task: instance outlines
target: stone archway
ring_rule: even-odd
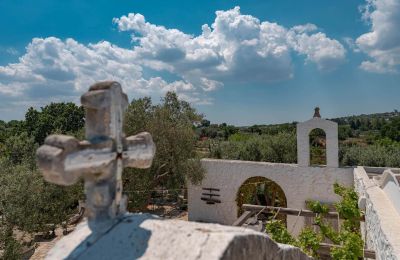
[[[236,202],[238,210],[238,218],[243,212],[241,205],[245,204],[249,204],[267,206],[283,207],[287,207],[287,199],[285,194],[282,188],[275,182],[267,178],[259,176],[254,176],[256,177],[251,177],[245,180],[239,188],[237,192],[236,198]],[[286,215],[278,214],[275,218],[282,220],[286,225]],[[265,213],[261,214],[261,218],[267,219],[276,213]]]

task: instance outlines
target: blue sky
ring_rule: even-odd
[[[212,0],[161,1],[143,0],[93,1],[71,0],[55,1],[1,0],[0,5],[0,120],[22,119],[28,106],[40,107],[51,102],[69,101],[78,102],[80,95],[95,81],[111,79],[121,82],[130,99],[150,95],[156,102],[168,90],[175,90],[180,97],[189,101],[211,121],[240,125],[263,124],[305,120],[311,117],[315,106],[320,106],[322,117],[333,117],[356,114],[399,110],[400,84],[400,0],[321,0],[248,0],[244,1]]]

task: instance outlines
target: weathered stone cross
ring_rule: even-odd
[[[39,167],[47,181],[61,185],[73,185],[82,176],[85,181],[86,205],[88,215],[89,225],[94,227],[105,224],[126,210],[126,197],[122,195],[122,172],[124,167],[146,168],[150,167],[155,153],[155,147],[150,134],[145,132],[125,138],[123,130],[123,114],[128,105],[128,99],[118,82],[101,82],[90,87],[89,91],[81,96],[81,102],[86,111],[86,117],[85,128],[87,141],[79,141],[73,137],[62,135],[52,135],[46,138],[45,143],[37,151],[37,159]]]

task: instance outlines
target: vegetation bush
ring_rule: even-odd
[[[342,186],[338,184],[334,184],[334,192],[341,197],[341,200],[334,205],[339,215],[344,220],[340,227],[340,231],[335,231],[333,227],[326,220],[324,216],[328,211],[328,207],[317,201],[311,201],[306,204],[308,208],[317,214],[314,224],[319,227],[320,231],[318,233],[308,227],[304,228],[297,239],[291,236],[283,223],[279,220],[271,220],[266,225],[266,232],[277,242],[293,245],[298,247],[311,256],[318,258],[318,250],[322,241],[327,238],[337,246],[331,249],[330,254],[333,259],[342,260],[352,259],[356,260],[363,257],[363,241],[360,232],[360,218],[362,214],[357,205],[358,197],[356,193],[353,189]]]
[[[14,236],[12,227],[8,225],[4,222],[0,220],[0,251],[3,251],[0,255],[0,259],[3,260],[18,260],[22,258],[22,247],[20,243],[18,242]]]
[[[53,230],[57,225],[61,225],[71,214],[75,212],[78,200],[82,198],[82,193],[83,187],[79,184],[74,186],[66,187],[59,186],[45,182],[42,176],[36,169],[32,169],[29,165],[23,164],[15,165],[5,161],[0,161],[0,210],[3,219],[9,226],[16,227],[21,230],[29,232],[48,232]]]
[[[211,147],[210,155],[212,158],[256,161],[260,161],[294,163],[297,161],[296,142],[296,137],[294,132],[281,132],[275,135],[256,135],[246,138],[240,138],[239,141],[218,142]]]
[[[340,152],[341,156],[341,164],[347,166],[351,166],[362,165],[366,166],[387,167],[400,167],[400,144],[393,144],[385,145],[375,144],[368,146],[361,146],[357,145],[353,146],[346,146],[342,147]]]

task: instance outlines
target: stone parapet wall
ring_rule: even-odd
[[[199,223],[175,220],[163,220],[147,214],[127,214],[117,219],[115,224],[104,232],[100,233],[93,232],[86,221],[77,226],[75,231],[58,242],[56,246],[49,252],[46,259],[50,260],[57,259],[91,259],[95,260],[122,259],[134,259],[151,260],[155,259],[176,260],[240,260],[244,259],[265,260],[278,260],[282,259],[293,260],[312,260],[297,247],[276,243],[265,234],[240,227],[231,227],[214,224]]]
[[[360,199],[359,202],[359,206],[361,210],[365,211],[365,222],[363,226],[363,235],[368,248],[376,251],[376,259],[386,260],[393,259],[400,259],[400,216],[383,190],[372,180],[368,176],[363,167],[359,167],[354,170],[354,185]]]

